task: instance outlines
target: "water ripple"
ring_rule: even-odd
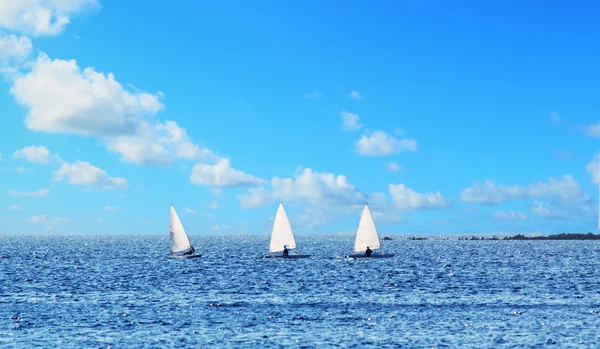
[[[600,241],[385,241],[386,250],[397,254],[393,259],[353,260],[330,257],[349,252],[352,246],[352,236],[298,237],[302,251],[314,255],[308,260],[262,260],[268,238],[255,236],[191,237],[204,257],[191,260],[166,258],[168,243],[165,237],[0,237],[0,346],[10,348],[37,347],[147,347],[306,348],[409,348],[416,347],[455,348],[582,347],[600,347]]]

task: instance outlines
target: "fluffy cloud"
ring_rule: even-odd
[[[343,131],[354,131],[360,129],[363,125],[359,123],[359,115],[344,111],[344,112],[339,113],[343,123],[341,129]]]
[[[0,31],[0,68],[2,63],[2,62],[6,62],[19,61],[23,60],[29,56],[32,50],[32,43],[30,39],[26,37],[19,37],[13,34],[9,35],[3,35]]]
[[[109,177],[106,171],[94,166],[87,162],[77,161],[72,164],[65,162],[63,162],[61,167],[55,173],[55,177],[56,181],[66,181],[71,184],[80,185],[96,185],[101,186],[106,189],[116,189],[129,187],[125,178],[117,177]]]
[[[21,210],[21,207],[17,205],[10,205],[9,208],[11,210]]]
[[[13,153],[13,157],[21,159],[25,159],[30,162],[40,163],[47,164],[50,160],[50,151],[44,146],[29,146],[18,150]]]
[[[348,97],[355,100],[359,100],[358,101],[363,99],[363,97],[360,93],[360,92],[356,90],[352,90],[349,94]]]
[[[595,154],[594,158],[587,164],[586,169],[586,170],[592,177],[593,182],[597,185],[600,185],[600,152],[599,154]]]
[[[527,217],[524,213],[511,210],[509,211],[499,211],[501,210],[494,212],[493,217],[496,219],[506,221],[520,221],[525,220],[528,218]]]
[[[395,162],[388,162],[386,165],[388,172],[395,173],[402,173],[404,172],[404,168],[403,168]]]
[[[412,139],[403,139],[399,140],[393,136],[389,135],[382,131],[376,131],[369,134],[363,134],[359,140],[355,142],[356,150],[360,155],[367,156],[385,156],[399,153],[405,151],[410,151],[417,152],[417,142]]]
[[[545,219],[552,220],[570,220],[580,218],[584,218],[595,217],[597,212],[597,208],[590,204],[578,204],[564,205],[566,204],[553,205],[535,200],[530,208],[531,212]]]
[[[31,71],[15,80],[11,92],[20,103],[30,108],[26,123],[29,129],[53,133],[70,133],[91,136],[105,136],[131,133],[145,116],[153,115],[164,107],[156,95],[145,93],[133,93],[126,90],[117,82],[112,74],[104,75],[89,67],[81,71],[74,60],[52,60],[43,53],[38,58]]]
[[[133,133],[125,135],[120,135],[106,138],[106,144],[109,149],[122,155],[123,160],[137,164],[160,165],[169,165],[174,157],[190,160],[200,160],[213,161],[219,158],[209,149],[200,147],[189,140],[186,130],[178,126],[176,122],[172,121],[167,121],[164,123],[156,123],[152,125],[146,121],[141,121],[137,126]]]
[[[306,202],[317,205],[323,202],[328,202],[340,204],[353,204],[364,203],[366,199],[366,195],[357,190],[347,179],[344,175],[335,175],[331,173],[324,173],[314,172],[309,168],[302,169],[298,169],[294,174],[293,178],[285,178],[273,177],[271,181],[271,190],[267,190],[265,187],[254,188],[250,189],[247,195],[238,196],[242,208],[249,208],[258,207],[281,200],[288,202],[298,201],[302,202]]]
[[[188,208],[184,208],[184,212],[186,213],[193,214],[197,213],[197,211],[193,209]]]
[[[535,214],[547,219],[551,219],[560,220],[567,219],[568,215],[564,211],[557,209],[557,208],[546,203],[539,202],[538,200],[535,200],[533,205],[531,207],[531,211]]]
[[[216,209],[220,206],[219,205],[216,201],[212,203],[208,206],[208,207],[212,209]]]
[[[114,75],[97,72],[92,68],[80,69],[74,60],[52,60],[42,53],[33,64],[30,72],[15,78],[10,92],[19,103],[29,108],[25,125],[31,130],[52,133],[66,133],[99,138],[109,150],[119,153],[124,161],[140,164],[169,164],[173,158],[179,158],[195,160],[211,160],[217,158],[212,151],[201,147],[191,142],[185,130],[172,121],[160,122],[156,119],[156,114],[165,107],[160,100],[162,93],[153,94],[127,90],[115,79]]]
[[[12,31],[21,31],[35,36],[48,35],[59,35],[70,21],[70,17],[94,8],[98,7],[98,0],[2,0],[0,3],[0,26]]]
[[[492,181],[488,180],[483,183],[476,182],[471,186],[461,191],[460,198],[462,201],[486,205],[496,205],[512,199],[547,198],[564,202],[587,202],[591,199],[584,191],[579,182],[569,175],[556,178],[551,178],[546,182],[535,182],[527,186],[520,186],[516,185],[508,186],[493,183]]]
[[[110,211],[115,212],[122,210],[118,207],[115,207],[106,205],[105,207],[104,205],[104,210],[106,211]]]
[[[17,167],[15,168],[15,172],[22,173],[27,172],[27,169],[22,166]]]
[[[46,189],[39,189],[41,190],[30,192],[25,191],[9,190],[8,189],[7,194],[11,196],[15,196],[34,197],[42,197],[46,196],[50,194],[50,190]]]
[[[44,224],[61,223],[68,222],[69,220],[61,217],[49,218],[45,215],[41,215],[37,216],[32,216],[27,219],[28,223],[35,224]]]
[[[422,194],[408,188],[403,184],[390,184],[388,187],[393,202],[396,208],[402,211],[417,210],[429,210],[446,208],[451,205],[451,202],[443,197],[440,192]]]
[[[198,185],[224,187],[232,186],[245,187],[249,187],[261,185],[266,181],[234,169],[231,167],[229,159],[221,158],[215,165],[203,164],[196,164],[193,168],[190,178],[190,182]]]
[[[596,137],[594,138],[600,137],[600,120],[598,123],[587,126],[585,130],[585,134],[590,137]]]

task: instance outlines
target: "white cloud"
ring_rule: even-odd
[[[586,165],[586,170],[592,177],[593,182],[597,185],[600,185],[600,153],[596,154],[595,154],[593,159]]]
[[[41,215],[37,216],[32,216],[27,219],[28,223],[33,224],[44,224],[61,223],[68,222],[69,220],[61,217],[49,218],[45,215]]]
[[[597,208],[589,204],[572,204],[568,205],[560,204],[560,206],[556,206],[535,200],[533,204],[530,206],[531,212],[547,220],[571,220],[584,217],[595,217],[597,212]]]
[[[194,214],[198,212],[197,211],[193,209],[189,208],[185,208],[184,211],[186,213]]]
[[[80,185],[96,185],[101,186],[106,189],[119,189],[128,187],[128,184],[125,178],[119,177],[109,177],[106,171],[94,166],[87,162],[77,161],[72,164],[65,162],[63,162],[61,167],[55,173],[55,177],[56,181],[60,181],[64,180],[71,184]]]
[[[322,96],[322,94],[321,92],[317,90],[314,90],[312,91],[304,94],[305,99],[306,98],[318,98]]]
[[[100,222],[105,222],[105,219],[101,218],[97,218],[97,221]]]
[[[216,188],[212,188],[212,191],[213,195],[218,197],[222,195],[223,191],[223,189],[218,187],[214,187]]]
[[[9,209],[12,210],[21,210],[21,207],[17,205],[9,205]]]
[[[47,35],[51,36],[60,34],[70,21],[70,17],[99,7],[97,0],[2,0],[0,3],[0,26],[12,31],[19,31],[36,36]]]
[[[556,126],[561,124],[562,120],[561,116],[557,113],[555,112],[551,112],[549,118],[550,116],[550,121],[553,125],[557,125]]]
[[[520,186],[516,185],[508,186],[493,183],[492,181],[488,180],[483,183],[476,182],[471,186],[461,191],[460,198],[462,201],[486,205],[496,205],[512,199],[543,198],[548,198],[565,202],[587,202],[591,199],[584,191],[579,182],[569,175],[556,178],[549,178],[547,182],[535,182],[527,186]]]
[[[210,219],[214,219],[215,217],[214,215],[209,213],[205,213],[203,216]]]
[[[354,204],[365,202],[366,196],[355,188],[347,179],[344,175],[335,175],[331,173],[324,173],[314,172],[309,168],[295,170],[293,178],[285,178],[273,177],[271,181],[271,190],[268,190],[264,187],[254,188],[250,189],[247,195],[242,195],[238,196],[242,208],[249,208],[258,207],[281,200],[287,202],[297,201],[302,202],[306,202],[316,205],[322,202],[327,202],[341,204]]]
[[[359,123],[359,115],[344,111],[344,112],[339,113],[343,123],[341,129],[343,131],[354,131],[360,129],[363,125]]]
[[[21,149],[14,152],[13,157],[20,159],[25,159],[30,162],[40,163],[45,164],[50,161],[50,151],[44,146],[35,146],[31,146],[25,147]]]
[[[9,190],[7,192],[8,195],[13,196],[35,197],[42,197],[46,196],[50,194],[50,190],[46,189],[41,189],[41,190],[30,192],[25,191]]]
[[[430,210],[446,208],[451,205],[451,202],[443,197],[440,192],[422,194],[408,188],[403,184],[390,184],[388,188],[393,201],[396,208],[402,211],[415,210]]]
[[[549,219],[558,219],[556,220],[566,219],[566,215],[565,212],[561,211],[554,207],[546,203],[538,202],[540,201],[535,200],[533,205],[531,207],[531,211],[536,214],[544,218]]]
[[[403,173],[405,170],[400,165],[395,162],[388,162],[386,165],[387,171],[393,173]]]
[[[497,210],[493,215],[494,218],[499,220],[508,221],[520,221],[525,220],[528,218],[527,217],[524,213],[511,210],[509,211],[505,211]]]
[[[216,231],[220,231],[232,229],[230,225],[222,224],[215,224],[212,226],[212,230]]]
[[[353,90],[349,93],[348,97],[355,100],[362,100],[363,98],[363,96],[357,90]]]
[[[412,139],[403,139],[399,140],[394,137],[389,135],[382,131],[376,131],[369,134],[363,134],[359,140],[355,144],[357,152],[361,155],[366,156],[385,156],[399,153],[405,151],[410,151],[417,152],[417,142]]]
[[[26,172],[28,170],[22,166],[20,166],[15,168],[15,172],[22,173]]]
[[[253,176],[234,169],[231,167],[229,159],[221,158],[215,165],[201,164],[197,164],[193,167],[189,182],[200,185],[223,187],[229,186],[246,187],[258,186],[265,183],[264,179],[260,179]]]
[[[105,211],[109,211],[116,212],[121,210],[121,209],[117,207],[111,206],[106,205],[105,207],[104,205],[104,209]]]
[[[52,60],[42,53],[33,65],[31,72],[15,80],[11,92],[20,103],[31,108],[26,121],[28,129],[53,133],[68,133],[92,136],[127,134],[137,126],[144,116],[153,115],[163,108],[157,96],[146,93],[133,93],[126,90],[117,82],[112,74],[105,75],[97,72],[92,68],[87,68],[81,71],[75,60]]]
[[[211,203],[208,207],[212,209],[216,209],[220,207],[219,206],[218,202],[214,201],[216,202]]]
[[[585,134],[590,137],[594,137],[595,138],[600,137],[600,120],[598,123],[587,126],[585,130]]]
[[[92,68],[80,69],[74,59],[69,61],[57,59],[52,60],[42,53],[33,64],[29,73],[16,77],[10,91],[19,103],[29,108],[29,112],[26,118],[26,126],[31,130],[52,133],[65,133],[96,137],[102,141],[109,150],[119,153],[124,161],[140,164],[170,164],[173,158],[197,160],[213,160],[217,157],[210,149],[200,147],[190,141],[186,131],[173,121],[158,122],[155,115],[165,107],[161,102],[162,93],[153,94],[125,89],[115,78],[113,74],[98,73]]]
[[[0,63],[5,62],[10,63],[14,61],[21,61],[27,58],[30,54],[32,50],[32,43],[30,39],[26,37],[19,37],[13,34],[9,35],[5,35],[0,32]]]

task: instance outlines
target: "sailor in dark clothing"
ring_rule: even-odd
[[[289,254],[289,249],[288,251],[287,246],[284,245],[283,254],[283,256],[288,256]]]
[[[195,248],[194,250],[193,245],[190,250],[184,253],[184,255],[191,255],[195,252]]]
[[[367,257],[370,257],[372,253],[372,250],[367,246],[365,253]]]

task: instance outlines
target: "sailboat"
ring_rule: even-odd
[[[289,221],[283,205],[280,202],[274,222],[270,241],[269,252],[270,253],[282,252],[286,246],[288,250],[296,249],[296,241]],[[282,254],[274,254],[266,255],[265,258],[283,258],[292,259],[307,258],[311,255],[299,254],[296,250],[296,254],[290,254],[286,256]]]
[[[172,203],[170,209],[170,223],[169,227],[171,257],[180,258],[197,258],[201,257],[201,254],[195,254],[195,250],[191,243],[177,214]]]
[[[381,248],[379,236],[370,210],[367,204],[365,204],[361,217],[356,235],[354,247],[354,254],[347,255],[350,258],[386,258],[393,257],[395,254],[385,254]],[[373,252],[370,256],[367,256],[365,252],[368,246]],[[379,253],[376,253],[375,250],[379,250]]]

